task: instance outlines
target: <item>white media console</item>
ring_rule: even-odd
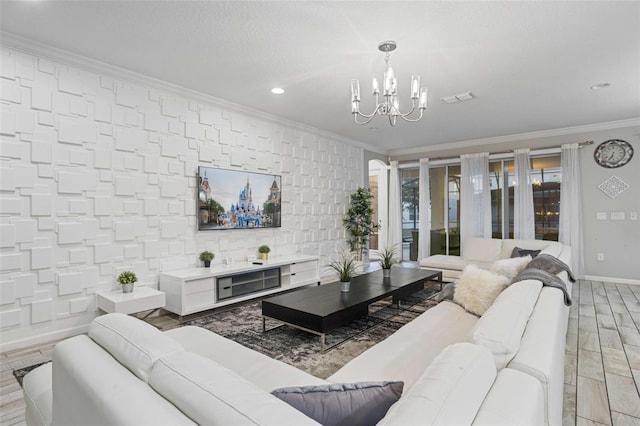
[[[213,265],[209,268],[191,268],[161,273],[159,279],[159,289],[167,295],[165,309],[182,316],[229,304],[320,282],[319,263],[318,256],[292,255],[291,256],[273,257],[261,264],[255,264],[251,262],[240,262],[227,265],[221,264]]]

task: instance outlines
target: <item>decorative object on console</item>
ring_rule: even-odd
[[[337,272],[339,281],[341,282],[341,292],[348,292],[350,289],[350,282],[353,276],[355,276],[357,263],[352,253],[346,250],[344,250],[338,254],[337,258],[330,261],[327,266]]]
[[[260,253],[260,256],[263,261],[267,261],[268,259],[268,255],[271,250],[270,250],[269,246],[265,245],[263,245],[258,248],[258,252]]]
[[[509,279],[505,277],[480,268],[472,264],[465,267],[457,284],[454,296],[454,301],[462,306],[467,311],[473,314],[480,316],[492,305],[498,295],[506,288],[509,283]]]
[[[132,271],[122,271],[117,278],[118,283],[122,285],[122,289],[124,293],[132,293],[135,282],[137,282],[137,278],[136,274]]]
[[[373,197],[368,188],[359,187],[350,197],[350,206],[343,220],[343,224],[350,235],[348,242],[352,251],[356,252],[356,260],[360,261],[363,260],[363,253],[368,243],[370,234],[380,226],[373,222],[373,210],[371,201]]]
[[[384,417],[391,406],[401,398],[404,385],[403,381],[386,381],[384,382],[364,382],[344,384],[333,384],[312,386],[281,388],[274,390],[270,393],[323,425],[375,425]]]
[[[240,229],[271,228],[281,226],[281,176],[275,175],[233,170],[228,170],[199,166],[198,171],[198,230],[217,230]]]
[[[594,152],[594,160],[601,166],[607,168],[616,168],[621,167],[628,163],[633,158],[633,148],[630,143],[619,139],[612,139],[603,142],[597,146]]]
[[[629,188],[629,185],[616,176],[614,175],[607,179],[599,185],[599,189],[611,198],[613,199]]]
[[[395,41],[388,40],[379,43],[378,48],[380,51],[385,52],[385,69],[382,84],[382,90],[383,98],[382,102],[379,101],[380,89],[377,79],[373,77],[372,84],[372,93],[376,99],[376,104],[374,110],[369,114],[363,114],[360,110],[360,87],[358,79],[351,79],[351,111],[354,117],[355,123],[362,125],[369,123],[376,115],[387,116],[391,126],[395,126],[398,117],[409,122],[415,122],[420,120],[427,105],[427,88],[420,86],[420,76],[415,77],[411,77],[410,97],[412,106],[410,110],[404,114],[400,112],[398,92],[397,89],[397,79],[392,68],[389,63],[390,56],[390,52],[396,49],[397,45]],[[419,116],[416,118],[409,118],[416,110],[416,106],[419,111]],[[365,117],[363,122],[358,122],[358,116]]]
[[[215,256],[212,252],[208,251],[204,251],[200,253],[199,259],[204,262],[204,267],[209,267],[211,262],[214,258]]]
[[[397,258],[397,245],[390,246],[386,246],[379,252],[378,256],[378,260],[383,270],[383,277],[388,278],[390,277],[390,273],[391,267],[399,262]]]

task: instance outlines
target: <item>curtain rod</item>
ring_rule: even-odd
[[[435,158],[429,160],[429,165],[439,165],[451,163],[459,160],[460,156],[455,157]],[[543,155],[557,153],[561,148],[561,146],[555,146],[553,147],[547,147],[532,151],[531,154],[536,155]],[[488,159],[501,159],[510,157],[513,154],[514,150],[508,150],[490,154]],[[419,166],[419,162],[413,161],[409,163],[403,163],[398,165],[399,168],[407,168]],[[578,147],[581,148],[585,146],[591,145],[595,142],[592,140],[582,142],[578,143]],[[389,161],[391,161],[391,157],[389,157]]]

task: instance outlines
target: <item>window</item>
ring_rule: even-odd
[[[403,241],[402,258],[405,260],[417,260],[418,235],[419,219],[419,169],[405,169],[401,171],[402,199],[402,231]]]
[[[435,167],[429,169],[430,187],[431,213],[431,245],[430,250],[431,254],[443,254],[460,255],[460,236],[459,232],[460,220],[460,165],[452,165],[450,166]]]
[[[561,168],[559,155],[536,157],[531,159],[533,195],[535,231],[535,239],[557,241],[559,228],[560,190]],[[514,187],[515,173],[513,160],[500,160],[490,163],[490,179],[492,214],[492,238],[514,238]],[[507,191],[502,190],[507,187]]]

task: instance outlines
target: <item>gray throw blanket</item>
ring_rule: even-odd
[[[538,254],[527,266],[527,268],[533,268],[545,271],[553,275],[555,275],[565,270],[568,274],[569,279],[572,283],[576,281],[574,276],[568,265],[562,261],[553,256],[546,254]]]
[[[553,275],[546,271],[529,267],[518,274],[512,281],[512,285],[520,281],[531,279],[542,281],[543,286],[547,286],[560,289],[564,295],[564,304],[567,306],[571,306],[572,302],[571,297],[567,290],[566,285],[557,275]]]

